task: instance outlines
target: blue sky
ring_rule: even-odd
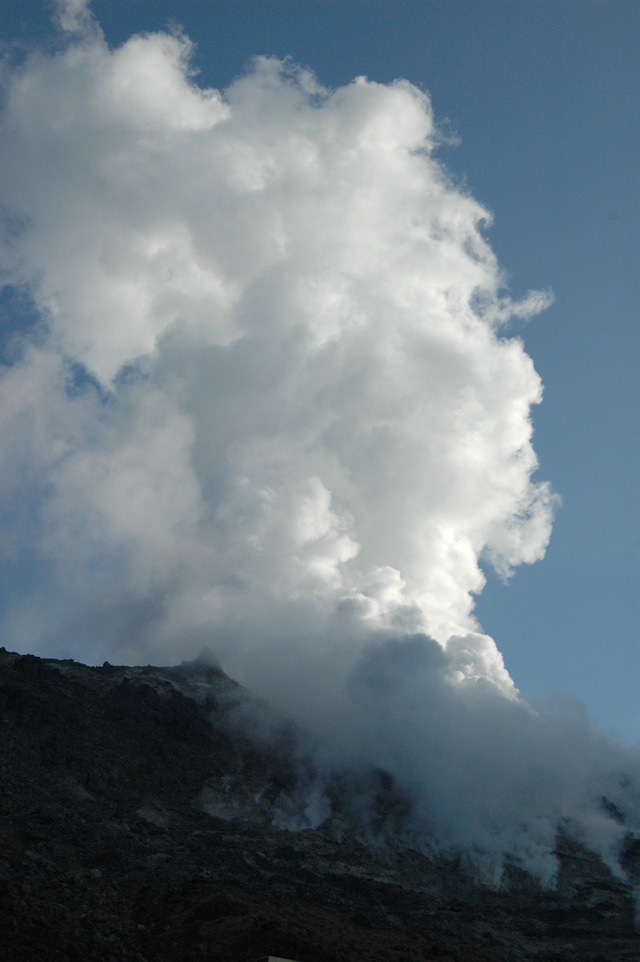
[[[544,383],[544,402],[532,412],[541,479],[548,479],[563,500],[544,561],[519,567],[506,585],[492,573],[475,609],[483,629],[494,637],[517,687],[527,696],[557,694],[583,700],[595,725],[631,743],[640,739],[640,611],[638,599],[640,528],[638,507],[640,402],[638,377],[639,211],[638,172],[640,78],[638,4],[630,2],[362,2],[168,2],[94,2],[93,9],[110,45],[122,44],[133,32],[158,30],[178,22],[195,43],[200,85],[225,88],[256,53],[292,58],[330,88],[345,85],[359,74],[384,84],[401,77],[429,93],[435,117],[460,143],[440,149],[440,156],[456,179],[495,215],[487,235],[517,299],[531,288],[552,289],[556,302],[529,322],[512,321],[510,330],[522,339]],[[46,4],[8,0],[0,13],[0,32],[7,41],[49,36]]]

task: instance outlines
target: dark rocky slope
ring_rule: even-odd
[[[237,708],[248,696],[219,670],[199,661],[173,669],[94,667],[13,655],[0,648],[1,790],[0,851],[0,959],[14,962],[100,959],[111,962],[246,962],[269,953],[307,962],[410,960],[589,962],[638,962],[640,937],[635,929],[632,891],[596,858],[565,836],[558,839],[560,870],[557,887],[550,891],[513,867],[499,889],[478,884],[465,860],[447,854],[427,857],[396,845],[367,846],[347,830],[338,842],[332,829],[292,832],[272,828],[274,806],[296,788],[287,731],[261,748],[236,724]],[[631,876],[640,862],[637,844],[630,840],[626,857]],[[379,774],[381,796],[392,791]]]

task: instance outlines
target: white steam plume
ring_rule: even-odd
[[[360,732],[352,715],[354,686],[373,636],[385,651],[391,637],[425,633],[438,641],[441,661],[420,663],[411,704],[435,685],[442,718],[473,716],[470,724],[493,739],[501,711],[529,719],[493,641],[481,633],[472,612],[485,558],[502,574],[544,556],[555,502],[548,484],[536,481],[530,409],[541,400],[541,383],[520,341],[501,332],[508,318],[533,315],[550,302],[538,292],[512,304],[482,229],[491,220],[486,210],[452,182],[433,152],[439,142],[428,97],[404,80],[385,86],[362,79],[332,92],[292,64],[262,57],[223,93],[198,87],[190,67],[191,43],[180,35],[136,35],[118,49],[109,49],[85,2],[58,5],[67,44],[56,55],[34,54],[20,68],[5,70],[0,126],[1,279],[31,297],[35,322],[7,343],[0,378],[0,432],[4,637],[13,647],[95,661],[176,661],[210,644],[228,671],[327,730],[326,704],[352,726],[354,750],[374,740],[402,778],[412,771],[424,786],[435,729],[421,711],[383,725],[372,707]],[[513,822],[513,802],[501,807],[496,800],[474,810],[482,825]],[[546,832],[559,792],[549,789]],[[450,752],[465,755],[461,727]],[[513,742],[504,763],[518,764]]]
[[[531,445],[530,406],[540,400],[540,382],[519,340],[501,337],[497,325],[510,311],[494,256],[480,232],[487,211],[451,184],[432,152],[436,138],[428,98],[405,81],[384,87],[361,79],[331,94],[306,72],[265,58],[224,93],[197,88],[189,77],[189,43],[163,34],[135,38],[112,52],[95,31],[54,57],[36,57],[8,80],[2,117],[4,234],[2,256],[6,280],[28,286],[44,324],[38,336],[3,373],[3,445],[20,445],[9,460],[45,486],[15,542],[38,555],[42,578],[12,614],[12,628],[34,643],[34,613],[46,609],[45,636],[73,647],[98,619],[103,649],[112,656],[135,643],[122,626],[124,596],[142,621],[142,636],[156,654],[198,634],[283,620],[275,630],[289,635],[304,608],[315,622],[347,608],[355,622],[428,631],[443,644],[451,634],[473,630],[472,597],[485,581],[477,560],[484,555],[501,571],[542,557],[549,535],[553,500],[547,485],[530,481],[537,463]],[[549,299],[535,294],[511,311],[538,311]],[[15,469],[12,480],[24,499],[34,487]],[[26,415],[40,426],[24,435]]]

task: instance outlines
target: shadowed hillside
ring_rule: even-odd
[[[507,869],[499,887],[482,884],[470,859],[453,853],[421,854],[395,842],[389,828],[402,814],[402,801],[384,772],[372,772],[367,790],[380,810],[380,837],[366,844],[350,809],[340,810],[341,779],[336,779],[333,816],[317,831],[275,829],[292,805],[305,766],[292,731],[220,670],[201,660],[174,668],[88,668],[76,663],[15,655],[0,649],[1,784],[0,859],[0,923],[6,962],[100,959],[106,962],[246,962],[270,954],[307,962],[407,960],[613,962],[640,958],[631,887],[565,834],[557,839],[560,868],[556,889],[547,889],[515,866]],[[630,879],[639,879],[640,843],[630,837],[623,861]],[[272,736],[255,741],[246,720],[262,713]]]

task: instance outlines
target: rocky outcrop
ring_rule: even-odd
[[[558,838],[559,875],[555,889],[546,888],[513,865],[498,888],[480,883],[471,863],[458,853],[421,854],[387,839],[386,844],[365,844],[348,827],[328,823],[318,830],[285,831],[276,815],[296,793],[300,767],[293,734],[285,724],[274,724],[270,739],[258,741],[241,718],[251,697],[217,668],[201,661],[174,668],[85,667],[79,664],[12,654],[0,649],[1,782],[0,857],[0,956],[10,962],[100,959],[109,962],[246,962],[269,954],[307,962],[415,960],[589,962],[636,962],[640,955],[631,886],[565,834]],[[639,878],[640,843],[630,838],[623,860],[630,880]],[[381,772],[371,774],[387,810],[402,804]],[[252,701],[254,719],[264,708]]]

